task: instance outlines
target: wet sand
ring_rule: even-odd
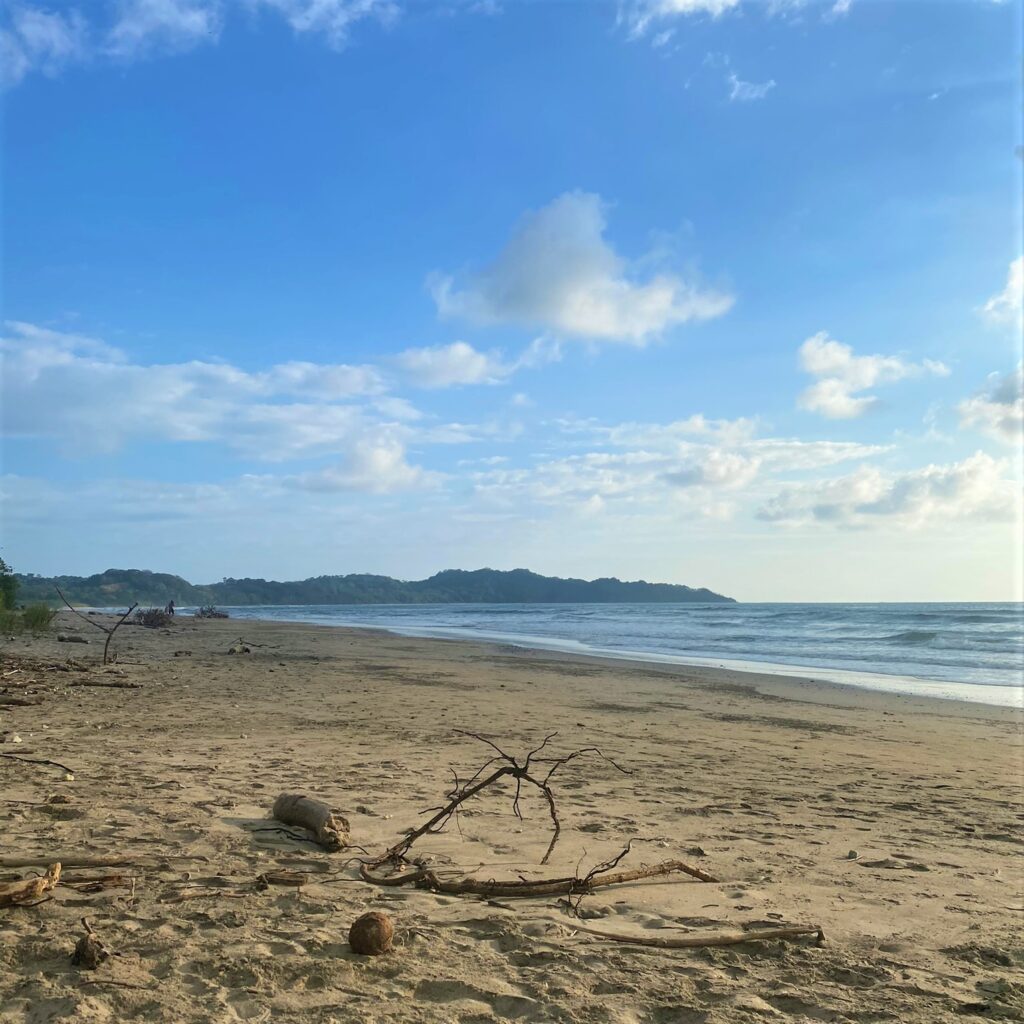
[[[56,630],[91,638],[89,646],[28,637],[2,641],[0,697],[39,698],[40,704],[0,707],[0,752],[59,762],[72,770],[0,757],[1,856],[127,857],[142,861],[133,881],[98,891],[62,884],[39,906],[0,909],[0,1021],[390,1021],[739,1022],[1024,1020],[1024,952],[1021,715],[1010,709],[861,691],[794,678],[585,658],[473,642],[411,639],[337,627],[179,619],[167,630],[126,627],[117,634],[118,664],[100,668],[101,634],[63,612]],[[624,868],[680,857],[723,880],[706,884],[684,876],[605,889],[583,899],[577,921],[556,898],[488,899],[368,886],[348,858],[270,829],[269,809],[280,791],[316,794],[349,819],[354,842],[374,853],[392,844],[451,788],[453,767],[465,779],[494,753],[457,730],[484,734],[521,755],[552,731],[554,754],[595,745],[631,774],[593,756],[561,769],[555,789],[563,831],[549,866],[538,867],[551,833],[543,800],[527,793],[521,821],[511,813],[510,788],[477,799],[443,835],[423,837],[413,849],[446,874],[501,878],[580,874],[635,841]],[[579,931],[577,924],[641,936],[677,936],[758,925],[820,923],[827,938],[689,950],[660,950],[602,940]],[[398,928],[396,949],[382,958],[356,957],[345,941],[351,920],[370,909],[390,912]],[[84,915],[114,954],[93,972],[69,963]],[[255,876],[281,866],[311,874],[303,888],[253,889]],[[72,878],[108,874],[114,869],[65,867]],[[136,689],[68,685],[85,681],[135,683]],[[251,653],[226,653],[240,635]],[[0,869],[5,878],[24,877],[29,869]],[[59,671],[69,657],[85,670]]]

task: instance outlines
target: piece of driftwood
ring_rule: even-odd
[[[68,687],[95,687],[125,689],[135,689],[142,688],[142,684],[124,681],[77,680],[67,683]]]
[[[91,642],[86,638],[73,634],[58,633],[56,637],[57,642],[66,643],[71,643],[88,644]]]
[[[74,774],[72,769],[61,763],[47,759],[40,759],[27,757],[21,754],[16,754],[8,752],[0,751],[0,758],[15,760],[23,763],[47,765],[59,768],[64,771],[72,782]],[[32,862],[35,863],[43,863],[41,862]]]
[[[302,827],[312,833],[314,840],[326,850],[335,851],[349,846],[349,822],[344,817],[334,814],[326,804],[301,794],[283,793],[275,800],[272,811],[272,816],[285,824]]]
[[[59,861],[63,867],[125,867],[142,866],[151,861],[151,858],[133,858],[98,856],[82,856],[71,853],[51,853],[35,855],[20,855],[0,856],[0,868],[19,868],[32,867]]]
[[[0,694],[0,706],[11,706],[15,707],[26,706],[35,706],[43,704],[42,698],[30,698],[13,696],[4,694]]]
[[[72,964],[77,967],[92,970],[96,969],[108,958],[109,954],[103,943],[96,935],[87,917],[82,917],[81,922],[86,934],[79,939],[71,958]]]
[[[15,906],[33,902],[44,896],[59,883],[62,867],[60,863],[52,863],[43,875],[8,883],[0,883],[0,907]]]
[[[695,948],[732,945],[778,939],[787,939],[814,934],[819,945],[824,942],[824,932],[819,925],[786,926],[777,928],[732,932],[693,934],[677,937],[643,936],[625,934],[588,927],[574,923],[566,926],[574,930],[608,940],[662,949]]]
[[[254,880],[257,888],[264,889],[272,885],[293,887],[298,888],[308,883],[311,878],[308,873],[284,869],[277,869],[262,873]]]
[[[488,897],[529,897],[586,895],[597,889],[681,872],[706,882],[716,881],[712,876],[682,861],[667,861],[660,864],[632,870],[601,874],[599,868],[582,877],[577,876],[532,880],[506,880],[482,879],[471,877],[449,880],[443,879],[434,871],[424,868],[394,876],[375,875],[366,864],[360,866],[360,874],[363,879],[374,884],[390,887],[409,885],[449,895],[476,895]]]

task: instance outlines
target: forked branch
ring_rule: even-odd
[[[109,649],[113,636],[116,631],[138,606],[137,602],[132,604],[128,609],[111,628],[83,614],[72,606],[59,587],[55,583],[55,589],[63,602],[69,610],[84,621],[107,634],[103,650],[103,665],[109,664]]]

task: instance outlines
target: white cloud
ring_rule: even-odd
[[[634,0],[624,4],[619,13],[619,21],[625,23],[631,36],[638,37],[645,35],[653,25],[672,19],[704,15],[716,18],[738,6],[740,0]]]
[[[395,362],[416,386],[430,389],[469,384],[491,384],[500,382],[510,375],[516,367],[503,361],[496,353],[482,353],[464,341],[457,341],[447,345],[408,349],[395,357]]]
[[[352,491],[375,494],[388,494],[404,491],[430,489],[438,486],[443,479],[442,475],[408,463],[404,446],[398,438],[384,435],[373,438],[362,438],[352,445],[343,461],[325,469],[286,478],[286,483],[304,490],[321,492]]]
[[[332,48],[341,49],[347,43],[351,27],[357,22],[372,17],[386,24],[398,17],[401,5],[395,0],[243,0],[253,7],[263,7],[274,11],[283,16],[292,29],[297,33],[321,34]]]
[[[196,361],[148,365],[132,364],[121,352],[93,339],[13,322],[0,342],[3,371],[0,383],[3,428],[5,436],[47,438],[76,453],[116,451],[132,439],[217,443],[258,459],[282,459],[342,449],[373,431],[382,421],[372,402],[384,390],[381,378],[372,367],[289,362],[274,366],[264,372],[251,373],[228,364]],[[298,395],[303,401],[280,400]]]
[[[65,14],[53,12],[26,4],[12,3],[7,11],[6,24],[0,31],[0,81],[6,86],[15,85],[33,70],[51,76],[57,74],[67,65],[83,59],[88,51],[88,30],[85,21],[77,11],[72,10]]]
[[[728,79],[730,86],[729,100],[735,102],[744,102],[764,99],[771,90],[777,85],[774,79],[759,83],[742,81],[734,72],[730,72]]]
[[[733,304],[731,296],[703,288],[668,271],[635,281],[626,263],[605,240],[606,206],[598,195],[576,191],[563,194],[547,206],[526,215],[497,259],[458,288],[451,277],[434,276],[431,289],[442,316],[459,317],[481,324],[521,324],[539,326],[554,333],[595,340],[628,342],[640,345],[674,325],[721,315]]]
[[[1024,297],[1024,255],[1011,262],[1008,273],[1006,284],[1003,291],[992,296],[981,308],[982,316],[995,323],[1008,323],[1015,324],[1020,322]]]
[[[1024,437],[1024,366],[1019,366],[1005,375],[992,374],[985,389],[958,404],[961,427],[973,427],[996,439],[1019,447]]]
[[[899,357],[878,355],[856,356],[850,346],[830,338],[826,332],[822,331],[807,339],[799,350],[800,362],[804,371],[820,379],[798,397],[800,407],[834,419],[856,418],[878,404],[876,396],[860,393],[875,386],[926,373],[944,376],[950,372],[944,364],[928,359],[919,364],[909,363]]]
[[[120,0],[117,19],[109,31],[107,47],[111,55],[134,60],[152,50],[175,52],[186,50],[200,43],[217,41],[223,24],[223,6],[218,0]]]
[[[900,474],[885,473],[874,467],[865,466],[845,477],[788,487],[769,500],[758,512],[758,517],[769,522],[794,525],[813,523],[854,526],[890,523],[905,528],[917,528],[929,523],[941,524],[954,521],[1007,521],[1013,519],[1019,507],[1019,483],[1008,477],[1009,464],[979,451],[960,462],[944,465],[933,465]]]

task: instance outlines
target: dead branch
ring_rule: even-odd
[[[824,932],[819,925],[790,926],[777,928],[713,934],[694,934],[678,937],[636,936],[592,928],[573,923],[570,927],[574,930],[605,939],[630,944],[666,949],[710,947],[731,945],[777,939],[786,939],[815,933],[819,945],[824,942]]]
[[[62,601],[70,611],[83,620],[106,634],[106,640],[104,646],[102,663],[105,665],[109,663],[109,648],[114,634],[138,606],[137,602],[132,604],[128,609],[112,627],[108,627],[92,618],[84,615],[72,606],[56,583],[55,588]]]
[[[71,962],[75,966],[91,970],[97,969],[102,962],[108,958],[109,954],[103,943],[96,935],[87,917],[82,917],[81,922],[86,934],[79,939],[71,958]]]
[[[71,853],[49,853],[36,856],[19,855],[15,856],[0,856],[0,868],[9,868],[13,869],[38,866],[59,860],[64,867],[125,867],[142,866],[151,862],[151,858],[126,858],[99,856],[81,856]]]
[[[52,863],[43,875],[8,883],[0,883],[0,907],[23,905],[29,905],[56,887],[60,880],[61,863]]]
[[[450,895],[477,895],[491,897],[529,897],[586,895],[600,888],[679,873],[687,874],[705,882],[718,881],[714,877],[684,862],[673,860],[650,866],[626,871],[609,872],[631,850],[628,845],[617,857],[596,867],[582,877],[577,875],[555,878],[532,880],[523,879],[502,881],[469,877],[455,880],[442,879],[434,870],[422,868],[397,875],[377,875],[370,870],[373,865],[361,864],[359,873],[363,879],[374,884],[389,887],[398,887],[411,884],[418,888]]]
[[[0,751],[0,757],[28,763],[54,766],[61,769],[68,775],[73,777],[74,773],[69,767],[53,760],[31,758],[16,754]]]
[[[24,706],[37,706],[44,702],[39,698],[25,698],[0,694],[0,706],[13,706],[17,707]]]
[[[67,685],[69,688],[74,687],[96,687],[126,689],[135,689],[142,688],[142,684],[124,681],[107,681],[87,680],[71,681]]]
[[[275,801],[272,811],[273,817],[287,825],[299,826],[311,832],[319,845],[330,851],[341,849],[349,845],[349,822],[344,817],[334,814],[326,804],[301,794],[282,793]]]
[[[541,863],[547,863],[560,836],[561,826],[550,781],[555,772],[564,765],[586,754],[594,754],[606,761],[623,774],[631,774],[609,758],[597,747],[581,748],[559,758],[543,758],[538,756],[558,733],[550,733],[520,761],[510,755],[488,738],[475,733],[456,730],[457,734],[477,740],[492,748],[497,754],[479,768],[467,782],[461,783],[456,774],[454,787],[447,795],[447,803],[435,809],[436,813],[425,823],[409,832],[401,841],[390,848],[370,866],[378,866],[384,863],[403,861],[412,845],[423,835],[439,833],[451,818],[457,818],[460,805],[506,776],[517,781],[512,804],[513,813],[522,821],[520,802],[523,783],[528,783],[539,790],[547,803],[553,831],[551,840]],[[504,763],[481,779],[487,769],[499,761]],[[534,765],[549,765],[546,771],[537,771]]]

